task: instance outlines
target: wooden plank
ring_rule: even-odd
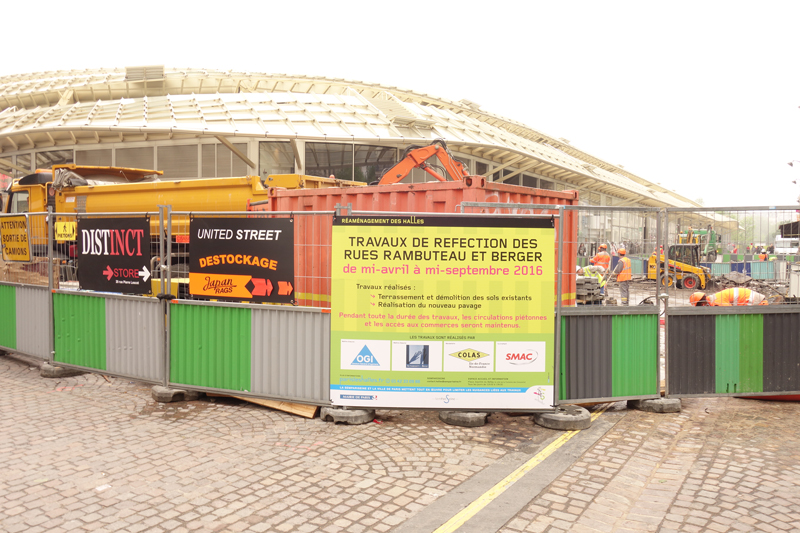
[[[229,397],[266,407],[286,412],[307,418],[314,418],[317,412],[318,406],[281,401],[257,398],[218,394],[216,393],[207,393],[207,396],[214,397]]]

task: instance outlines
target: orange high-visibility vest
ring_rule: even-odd
[[[626,257],[621,257],[620,261],[623,265],[621,272],[617,276],[617,281],[629,281],[632,277],[631,261]]]
[[[764,303],[764,298],[761,294],[746,288],[740,288],[729,288],[707,297],[710,305],[715,306],[737,306],[756,305]]]
[[[610,265],[611,259],[610,255],[606,251],[601,251],[590,259],[590,263],[594,265],[601,266],[606,270],[608,270]]]

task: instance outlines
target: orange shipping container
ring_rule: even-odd
[[[578,205],[578,191],[552,191],[485,181],[484,177],[474,176],[458,182],[431,182],[412,184],[381,185],[353,188],[303,189],[294,190],[274,188],[269,191],[269,200],[254,206],[254,210],[290,212],[319,211],[333,211],[337,205],[346,206],[351,203],[353,211],[372,211],[384,213],[461,213],[461,202],[479,202],[560,205]],[[295,290],[297,304],[303,306],[330,307],[331,284],[331,219],[327,216],[297,216],[295,220]],[[577,211],[565,211],[563,255],[560,262],[562,273],[574,273],[577,253]],[[562,280],[562,300],[564,305],[575,305],[575,275],[565,275]],[[508,213],[508,209],[472,208],[465,212],[493,214]],[[556,209],[546,214],[557,214]],[[559,262],[556,258],[556,271]]]

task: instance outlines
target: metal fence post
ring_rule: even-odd
[[[564,228],[564,206],[558,206],[558,238],[557,267],[556,271],[557,281],[555,319],[556,321],[554,329],[555,334],[554,347],[554,367],[555,371],[553,387],[554,395],[553,400],[554,406],[558,404],[558,394],[560,393],[558,385],[560,382],[560,344],[561,322],[562,292]]]
[[[54,344],[55,331],[54,312],[54,289],[55,281],[53,275],[54,254],[53,253],[53,237],[54,231],[53,214],[53,210],[52,206],[47,206],[47,224],[48,240],[48,251],[47,255],[48,259],[48,288],[49,292],[48,305],[48,347],[49,357],[48,362],[53,363],[55,351]]]
[[[669,214],[666,208],[662,209],[658,220],[660,229],[658,235],[660,241],[657,245],[661,244],[664,248],[664,261],[658,260],[660,274],[657,278],[657,293],[662,290],[662,282],[664,283],[663,288],[663,292],[658,295],[659,307],[659,319],[662,312],[664,317],[664,328],[662,333],[659,320],[658,330],[659,354],[660,358],[660,348],[663,337],[664,355],[664,391],[665,397],[668,396],[668,381],[669,370],[668,347],[668,332],[667,334],[669,319],[668,315],[669,299],[669,293],[667,283],[668,279],[669,251],[668,238]],[[659,374],[657,378],[660,392],[660,359],[657,366]]]
[[[171,327],[170,322],[171,277],[170,271],[171,265],[171,206],[159,206],[159,248],[160,258],[159,265],[161,277],[161,293],[159,296],[164,307],[163,350],[164,356],[164,370],[163,387],[168,387],[170,372],[170,331]],[[165,213],[166,215],[166,225],[165,222]]]

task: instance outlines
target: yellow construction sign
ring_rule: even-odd
[[[7,261],[26,262],[30,261],[29,229],[28,224],[28,219],[26,215],[20,215],[0,218],[0,238],[2,242],[3,259]]]
[[[55,222],[55,237],[57,242],[76,241],[76,229],[77,223],[73,221],[71,222]]]

